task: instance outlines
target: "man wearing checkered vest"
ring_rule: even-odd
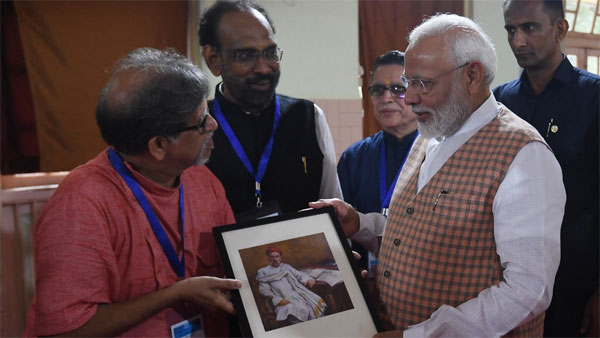
[[[566,199],[560,166],[546,143],[535,129],[496,101],[489,88],[496,72],[496,57],[493,44],[481,27],[469,19],[452,14],[440,14],[428,19],[410,33],[403,80],[407,90],[404,100],[418,116],[419,135],[396,183],[387,220],[380,214],[359,214],[341,200],[323,200],[310,204],[315,208],[333,204],[347,236],[378,254],[379,261],[377,273],[378,312],[391,331],[379,335],[399,337],[449,336],[457,337],[542,336],[544,313],[551,300],[554,280],[560,258],[560,228]],[[377,236],[383,236],[379,247],[373,239]]]

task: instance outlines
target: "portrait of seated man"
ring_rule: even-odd
[[[274,307],[277,321],[287,321],[292,324],[302,322],[321,317],[324,315],[327,305],[322,297],[310,290],[315,286],[316,281],[307,274],[294,268],[290,265],[282,262],[283,253],[281,249],[274,247],[269,247],[266,251],[269,264],[257,271],[256,279],[259,283],[259,290],[260,294],[268,298]]]
[[[267,242],[257,246],[240,249],[239,252],[255,303],[256,308],[250,307],[247,311],[251,312],[255,309],[259,315],[265,331],[270,331],[328,316],[337,313],[353,309],[354,306],[342,275],[327,239],[324,233],[317,233],[273,242]]]

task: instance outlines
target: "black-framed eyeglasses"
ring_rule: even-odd
[[[243,49],[230,51],[226,51],[233,60],[235,62],[242,65],[247,66],[251,66],[255,65],[261,55],[266,64],[275,64],[281,61],[283,52],[280,48],[276,46],[272,46],[261,51],[254,49]]]
[[[423,94],[429,92],[433,86],[434,80],[451,73],[468,65],[470,62],[466,63],[441,74],[429,79],[409,79],[404,76],[403,75],[401,79],[404,85],[408,88],[412,87],[418,94]]]
[[[200,130],[201,135],[202,134],[206,133],[206,125],[208,118],[209,114],[208,111],[205,111],[202,118],[201,119],[200,123],[197,124],[192,126],[185,127],[175,131],[173,134],[177,134],[188,131],[195,130]]]
[[[377,97],[384,95],[385,91],[389,90],[391,94],[395,97],[400,99],[404,98],[406,90],[406,86],[399,84],[392,84],[389,86],[384,86],[386,85],[376,83],[369,86],[368,91],[370,96]]]

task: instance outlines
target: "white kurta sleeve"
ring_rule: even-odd
[[[381,213],[371,213],[365,214],[358,212],[360,224],[359,231],[349,238],[353,241],[358,243],[369,251],[375,253],[377,256],[379,249],[379,242],[378,237],[383,237],[386,219]]]
[[[296,269],[290,265],[288,265],[289,269],[292,274],[300,283],[304,285],[309,280],[314,279],[305,273]]]
[[[495,337],[500,336],[540,315],[549,305],[552,294],[554,279],[560,260],[560,230],[566,198],[560,166],[552,153],[542,143],[532,142],[522,148],[515,158],[498,190],[493,203],[495,241],[503,272],[504,282],[481,291],[478,296],[455,307],[444,305],[435,311],[428,320],[409,327],[404,333],[404,337],[444,336],[483,337]]]
[[[335,148],[332,136],[323,110],[315,104],[315,121],[316,135],[319,147],[324,156],[323,161],[322,178],[320,188],[320,198],[336,198],[343,199],[341,188],[337,173]]]

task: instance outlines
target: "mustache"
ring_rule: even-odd
[[[428,112],[431,110],[426,107],[421,107],[416,105],[412,105],[414,106],[411,106],[413,112],[416,113],[421,113]]]
[[[205,145],[208,144],[213,137],[214,133],[214,131],[210,131],[212,132],[208,132],[207,135],[208,136],[204,143]]]
[[[525,47],[527,48],[519,48],[515,49],[515,54],[527,54],[532,53],[532,52],[531,48]]]
[[[272,82],[274,81],[276,77],[275,74],[256,74],[256,75],[250,78],[248,78],[247,82],[260,82],[266,80]]]

